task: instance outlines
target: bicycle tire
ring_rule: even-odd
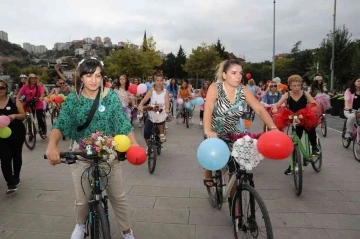
[[[257,191],[252,187],[248,184],[244,183],[242,186],[241,191],[237,189],[233,198],[231,208],[231,214],[233,225],[233,230],[234,238],[238,239],[238,232],[241,231],[247,234],[248,232],[250,237],[245,238],[259,238],[259,223],[256,222],[256,219],[262,218],[264,222],[264,227],[266,231],[266,239],[273,239],[274,237],[270,218],[269,213],[263,200]],[[242,196],[243,191],[248,191],[250,196],[249,199],[249,205],[248,212],[250,208],[251,215],[246,215],[245,216],[243,212],[239,212],[239,215],[242,215],[241,220],[240,224],[239,216],[235,216],[237,207],[236,206],[236,202],[241,202],[241,211],[243,211],[243,207],[244,202],[243,199],[243,194]],[[255,209],[256,209],[255,200],[259,206],[262,216],[263,217],[256,216]],[[261,222],[260,225],[263,225]],[[238,227],[241,225],[241,228]]]
[[[58,116],[58,111],[59,110],[55,109],[51,112],[51,124],[53,125],[55,121]]]
[[[186,127],[189,128],[189,117],[188,110],[185,110],[184,116],[185,124],[186,122]]]
[[[321,171],[322,163],[322,150],[320,140],[321,139],[317,138],[317,143],[319,151],[319,155],[318,155],[316,160],[315,163],[312,159],[311,162],[312,168],[313,168],[315,172],[319,172]],[[317,164],[318,162],[318,166]]]
[[[216,207],[217,205],[217,193],[215,185],[215,181],[216,173],[218,171],[213,171],[212,174],[213,179],[214,183],[214,187],[205,187],[207,188],[208,198],[209,202],[211,206]]]
[[[351,142],[351,138],[345,138],[345,136],[347,128],[346,126],[347,120],[345,120],[344,123],[342,133],[342,143],[344,148],[348,148],[350,146]]]
[[[323,137],[326,137],[327,135],[327,125],[326,120],[324,117],[321,121],[321,130]]]
[[[46,139],[47,137],[47,127],[46,118],[45,114],[41,117],[43,117],[44,126],[44,130],[40,136],[42,139]],[[43,135],[46,137],[41,136]]]
[[[36,131],[36,127],[34,122],[33,122],[29,118],[24,121],[26,135],[25,136],[25,143],[26,147],[30,150],[33,150],[35,148],[36,144],[36,136],[37,132]],[[32,132],[30,135],[29,130],[29,126],[32,127]],[[30,138],[32,135],[32,140],[30,143],[28,136],[28,134]]]
[[[302,192],[302,185],[303,181],[302,180],[302,162],[300,150],[297,144],[296,146],[295,144],[292,157],[293,166],[293,170],[294,182],[296,193],[297,196],[300,196]]]
[[[223,203],[223,187],[224,185],[222,172],[221,170],[217,170],[215,176],[216,182],[215,180],[216,196],[216,202],[217,202],[216,206],[218,210],[221,210]]]
[[[158,143],[157,148],[156,152],[157,150],[157,155],[160,155],[161,153],[162,147],[160,143]]]
[[[356,161],[360,162],[360,155],[357,155],[355,147],[357,146],[355,145],[359,145],[357,142],[358,138],[357,140],[357,136],[353,141],[353,154]]]
[[[148,170],[150,174],[153,174],[154,170],[155,172],[156,162],[157,155],[156,152],[156,148],[154,144],[153,146],[150,142],[150,145],[148,147]]]
[[[94,215],[95,225],[91,225],[95,227],[92,231],[96,232],[93,234],[95,234],[93,238],[96,239],[111,239],[111,235],[109,222],[105,212],[105,210],[102,205],[102,203],[98,203],[95,209],[95,217]],[[100,231],[102,235],[101,236],[103,237],[100,237]]]

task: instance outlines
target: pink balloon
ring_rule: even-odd
[[[179,98],[178,100],[177,98],[177,103],[179,104],[183,104],[183,99]]]
[[[138,94],[142,94],[146,92],[147,90],[147,86],[143,83],[142,83],[138,85],[137,88],[137,92]]]
[[[10,119],[9,117],[4,115],[5,116],[0,116],[0,128],[7,127],[10,123]]]

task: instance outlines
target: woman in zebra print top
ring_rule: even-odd
[[[218,67],[216,75],[217,82],[212,84],[208,89],[207,98],[205,105],[204,116],[203,122],[205,135],[209,138],[217,137],[224,134],[231,133],[238,133],[244,131],[244,127],[241,126],[240,119],[244,111],[244,103],[248,104],[263,121],[267,125],[269,129],[273,129],[277,130],[277,128],[266,110],[253,95],[248,88],[243,86],[241,83],[243,73],[240,61],[234,59],[232,60],[223,61]],[[213,186],[212,175],[210,171],[205,170],[204,175],[204,183],[206,187]],[[229,174],[236,172],[238,165],[235,161],[229,160],[228,164]],[[235,186],[233,190],[232,195],[235,191]]]

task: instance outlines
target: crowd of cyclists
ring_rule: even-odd
[[[175,117],[177,123],[181,122],[182,112],[187,103],[198,97],[202,98],[206,103],[199,105],[199,126],[203,127],[207,139],[228,133],[241,132],[240,124],[248,110],[254,111],[264,123],[264,130],[279,130],[271,117],[278,112],[279,107],[286,107],[294,112],[304,109],[308,103],[316,103],[324,106],[323,111],[327,109],[328,105],[327,98],[321,95],[328,93],[322,76],[315,76],[309,87],[298,74],[290,76],[287,81],[288,91],[280,87],[282,81],[278,78],[257,84],[253,79],[247,80],[243,75],[241,64],[236,60],[225,61],[220,64],[216,73],[215,82],[205,80],[197,93],[187,79],[180,81],[165,78],[160,75],[150,75],[144,83],[147,88],[147,93],[135,95],[129,92],[129,86],[133,84],[138,85],[142,83],[140,78],[129,78],[123,74],[113,81],[105,76],[101,62],[94,59],[89,59],[80,63],[78,67],[80,71],[78,77],[69,82],[62,73],[57,65],[55,69],[59,77],[54,88],[50,92],[44,87],[35,74],[21,75],[19,84],[14,93],[14,98],[9,96],[9,88],[5,81],[0,80],[0,115],[8,115],[11,120],[10,127],[13,133],[8,139],[0,139],[1,155],[1,168],[8,187],[7,194],[17,191],[17,187],[20,183],[20,174],[22,162],[22,147],[26,136],[25,128],[22,122],[25,117],[25,112],[31,111],[28,105],[33,104],[35,109],[32,113],[36,116],[41,136],[44,140],[48,136],[43,118],[44,111],[51,111],[58,107],[60,111],[59,117],[54,124],[50,136],[47,154],[50,162],[55,165],[59,162],[59,150],[56,145],[60,139],[66,136],[75,141],[85,134],[80,132],[75,133],[70,132],[73,126],[69,122],[77,119],[76,124],[80,122],[84,123],[86,112],[90,110],[94,100],[98,99],[96,94],[102,94],[100,104],[109,115],[111,120],[125,120],[130,123],[119,122],[120,128],[111,128],[103,126],[99,117],[94,124],[111,134],[113,130],[129,135],[133,145],[137,145],[132,126],[134,121],[138,120],[138,127],[143,128],[143,136],[148,146],[154,123],[159,131],[160,142],[165,144],[169,118]],[[349,137],[355,118],[355,112],[350,110],[360,108],[360,77],[354,79],[345,93],[345,106],[344,113],[348,120],[347,129],[345,137]],[[127,218],[123,214],[127,209],[122,187],[118,187],[113,192],[123,195],[118,198],[110,193],[110,203],[116,203],[119,199],[123,204],[118,209],[116,216],[126,239],[134,238]],[[71,239],[83,238],[85,231],[84,227],[86,215],[83,199],[79,199],[75,205],[80,207],[77,217],[77,223]],[[318,155],[315,127],[308,129],[297,125],[296,132],[300,139],[304,130],[308,134],[312,149],[312,155]],[[65,108],[55,102],[45,102],[43,98],[59,94],[70,97],[66,101]],[[204,185],[209,188],[214,186],[211,171],[204,170]],[[230,175],[236,171],[239,166],[235,161],[229,160],[228,165],[228,171]],[[189,124],[194,124],[192,107],[188,108]],[[70,111],[77,107],[76,112],[85,116],[81,119],[74,115],[74,119],[68,118],[74,114]],[[290,166],[283,172],[288,175],[293,173]],[[84,131],[90,134],[91,127]],[[115,109],[118,104],[123,110]],[[81,198],[79,191],[76,198]],[[146,110],[150,107],[157,110]],[[81,107],[76,102],[82,102]]]

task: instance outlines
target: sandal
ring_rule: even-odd
[[[160,134],[159,136],[160,138],[160,142],[162,142],[162,143],[166,141],[165,135],[164,134]]]
[[[203,179],[203,182],[204,184],[207,188],[214,187],[214,183],[213,179]]]

